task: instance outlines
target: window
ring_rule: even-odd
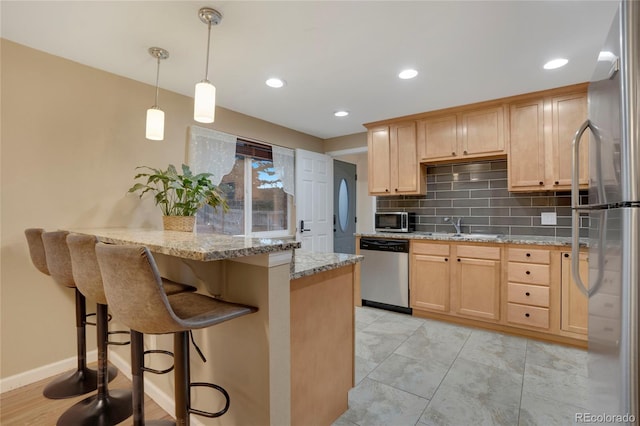
[[[235,163],[230,173],[224,176],[219,186],[225,195],[230,209],[225,213],[220,209],[215,213],[212,207],[206,206],[198,212],[198,232],[212,232],[235,235],[280,236],[289,235],[290,209],[291,197],[284,192],[282,183],[277,175],[273,166],[271,147],[265,145],[238,139],[236,146],[236,152]]]

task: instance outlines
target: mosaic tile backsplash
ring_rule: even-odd
[[[455,232],[454,226],[443,219],[453,217],[462,219],[462,232],[561,237],[571,237],[571,197],[569,192],[548,192],[510,193],[508,189],[506,160],[489,161],[431,166],[427,166],[427,194],[423,196],[397,196],[377,197],[376,205],[377,211],[401,211],[414,212],[416,216],[416,231],[425,232]],[[542,212],[556,212],[558,223],[554,226],[541,224],[541,216]],[[580,236],[588,237],[589,219],[586,215],[581,220]],[[583,204],[587,202],[585,190],[581,195]]]

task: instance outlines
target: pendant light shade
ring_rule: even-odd
[[[165,49],[155,47],[151,47],[148,51],[150,55],[157,59],[156,91],[154,104],[151,108],[147,110],[146,121],[146,130],[145,137],[150,140],[164,140],[164,113],[158,106],[159,76],[160,60],[168,58],[169,54]]]
[[[147,110],[146,123],[146,138],[150,140],[164,140],[164,118],[165,114],[162,110],[158,108],[153,107]]]
[[[208,25],[208,33],[206,57],[205,75],[203,80],[196,84],[194,100],[194,120],[203,123],[213,123],[215,118],[216,87],[208,80],[208,73],[210,46],[210,41],[211,27],[220,23],[222,16],[219,12],[212,8],[204,7],[199,10],[198,15],[201,21]]]
[[[215,102],[216,90],[215,86],[208,81],[203,81],[196,84],[195,89],[194,112],[194,120],[203,123],[212,123],[215,119]]]

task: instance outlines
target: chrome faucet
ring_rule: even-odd
[[[443,222],[450,222],[452,226],[453,225],[455,229],[457,234],[461,234],[461,228],[462,218],[460,217],[457,218],[453,217],[445,217]]]

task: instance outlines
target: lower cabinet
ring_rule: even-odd
[[[586,295],[580,291],[573,279],[572,270],[572,262],[571,253],[564,251],[561,255],[561,268],[562,272],[561,283],[561,331],[578,334],[578,338],[582,337],[586,338],[588,330],[588,299]],[[588,275],[588,254],[585,252],[579,252],[579,272],[583,282],[587,285]]]
[[[410,304],[414,308],[444,313],[450,312],[450,281],[451,271],[449,258],[450,248],[449,244],[415,243],[411,260],[411,280]]]
[[[500,247],[471,245],[457,245],[454,279],[453,293],[455,304],[454,309],[457,314],[486,320],[498,320],[500,316],[500,290],[501,252]]]

